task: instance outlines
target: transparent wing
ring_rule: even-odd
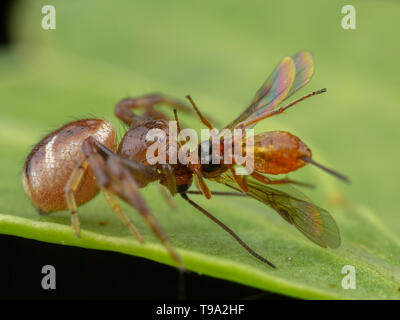
[[[314,65],[313,58],[310,52],[306,51],[301,51],[293,56],[284,58],[256,93],[248,108],[247,108],[233,121],[227,126],[228,129],[232,129],[241,122],[253,120],[258,118],[277,107],[280,103],[292,95],[309,82],[314,72]]]
[[[261,183],[249,176],[247,177],[248,185],[248,195],[256,199],[269,206],[279,213],[285,220],[293,225],[312,241],[322,247],[336,248],[340,246],[340,237],[338,228],[332,216],[325,210],[313,204],[306,196],[296,189],[288,185],[280,186],[275,185],[272,187],[269,185]],[[214,180],[224,184],[236,190],[241,191],[230,172],[226,172]]]
[[[311,79],[314,73],[314,61],[313,57],[311,53],[307,51],[302,51],[292,56],[295,65],[296,71],[295,78],[289,91],[284,100],[285,100],[291,96],[296,92],[307,84]]]
[[[266,107],[271,108],[278,105],[285,98],[291,87],[295,77],[295,64],[291,57],[285,57],[275,69],[258,91],[256,93],[248,108],[247,108],[232,122],[226,128],[232,129],[242,121],[255,118],[263,114]]]

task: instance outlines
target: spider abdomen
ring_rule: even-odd
[[[85,119],[72,122],[67,124],[48,135],[35,146],[29,155],[25,163],[22,175],[22,181],[24,189],[30,199],[39,212],[44,213],[66,210],[67,206],[65,199],[64,188],[72,172],[84,159],[84,155],[81,147],[84,140],[91,136],[112,150],[115,150],[115,137],[114,130],[111,124],[106,121],[99,119]],[[85,170],[83,178],[75,193],[76,202],[78,206],[92,199],[99,191],[95,178],[90,168]]]

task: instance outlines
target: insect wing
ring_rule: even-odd
[[[289,91],[284,100],[288,99],[291,96],[296,92],[307,84],[311,79],[314,73],[314,61],[313,57],[311,53],[307,51],[302,51],[292,56],[294,62],[296,70],[295,78]]]
[[[314,63],[312,54],[307,51],[301,51],[293,56],[284,58],[280,64],[276,68],[263,85],[256,93],[248,108],[236,119],[232,123],[228,125],[228,129],[233,129],[238,123],[245,121],[252,121],[264,115],[277,107],[281,103],[307,84],[311,79],[314,72]],[[248,126],[250,127],[255,124]]]
[[[248,108],[241,113],[236,119],[227,126],[227,128],[232,129],[242,121],[256,118],[263,114],[266,108],[270,109],[280,104],[281,101],[285,98],[291,87],[295,77],[295,64],[291,57],[285,57],[275,69],[258,91],[256,93]]]
[[[295,225],[302,233],[312,241],[322,247],[336,248],[340,246],[340,235],[336,223],[330,214],[325,210],[311,203],[306,196],[296,189],[288,185],[271,187],[266,184],[261,183],[251,177],[247,177],[248,187],[248,195],[271,207],[276,211],[288,222]],[[216,181],[224,184],[238,191],[240,191],[231,173],[226,172],[215,179]]]

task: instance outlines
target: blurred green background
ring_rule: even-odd
[[[257,133],[266,130],[289,130],[312,147],[315,159],[348,175],[353,183],[348,187],[309,166],[293,176],[319,184],[318,190],[305,192],[319,204],[333,210],[337,205],[361,206],[363,217],[372,226],[366,227],[362,221],[351,217],[335,217],[346,235],[361,233],[363,239],[378,237],[375,232],[399,243],[400,223],[399,205],[395,194],[400,176],[397,166],[399,154],[399,64],[400,44],[398,40],[400,7],[396,1],[353,1],[356,11],[356,30],[344,30],[341,26],[341,9],[348,1],[120,1],[47,1],[20,1],[15,8],[12,20],[13,46],[0,52],[0,143],[2,154],[0,161],[0,213],[31,217],[35,214],[22,194],[19,175],[25,157],[31,148],[44,134],[73,119],[90,116],[103,117],[112,122],[122,133],[122,127],[113,116],[113,107],[121,98],[157,91],[181,98],[190,93],[201,109],[225,124],[242,111],[260,85],[283,57],[305,49],[314,53],[316,72],[313,79],[300,94],[326,87],[328,92],[293,108],[285,115],[274,117],[257,126]],[[41,6],[53,3],[56,9],[56,30],[42,30],[41,25]],[[181,116],[186,124],[201,128],[196,119]]]

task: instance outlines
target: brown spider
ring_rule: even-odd
[[[158,181],[173,194],[187,190],[192,182],[192,175],[184,165],[166,165],[162,164],[150,166],[146,159],[146,150],[149,144],[145,138],[148,130],[155,128],[165,131],[168,137],[168,120],[162,113],[155,110],[154,105],[161,103],[191,114],[191,109],[179,102],[158,94],[151,94],[136,99],[128,98],[118,103],[114,114],[130,127],[117,148],[114,129],[109,122],[99,119],[84,119],[69,123],[48,135],[33,148],[25,163],[22,177],[23,187],[33,204],[42,215],[57,211],[69,210],[71,214],[71,222],[76,237],[80,237],[80,226],[78,216],[78,207],[95,197],[101,189],[109,205],[141,243],[143,238],[130,219],[121,209],[117,197],[125,201],[134,207],[164,245],[178,266],[183,269],[183,264],[179,256],[169,243],[166,236],[151,213],[138,189],[144,187],[149,183]],[[133,113],[131,109],[144,109],[144,114],[140,116]],[[179,176],[174,175],[179,171]]]

